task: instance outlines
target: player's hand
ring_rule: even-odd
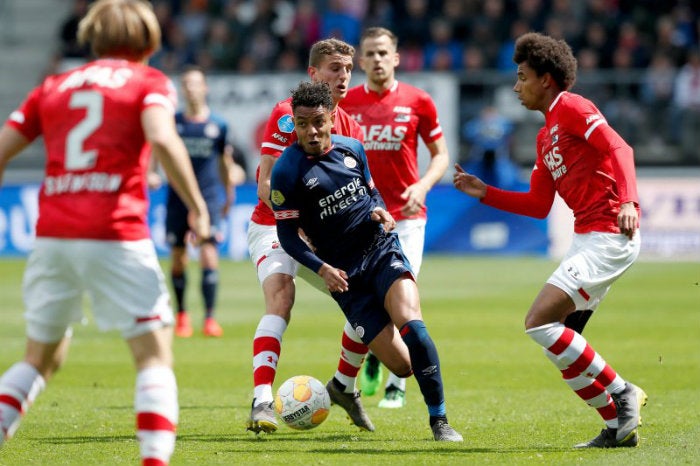
[[[390,232],[395,228],[396,222],[391,214],[382,207],[376,207],[372,212],[370,218],[374,221],[382,224],[386,232]]]
[[[196,244],[200,244],[210,239],[211,239],[211,227],[209,213],[205,210],[200,214],[190,211],[188,214],[188,222],[190,229],[194,236],[193,242]]]
[[[318,273],[323,279],[327,288],[331,293],[348,291],[347,273],[345,271],[336,268],[324,263],[319,270]]]
[[[625,235],[630,239],[632,239],[639,224],[638,213],[633,202],[626,202],[628,203],[621,204],[619,213],[617,219],[621,233]]]
[[[459,164],[455,164],[455,172],[453,176],[453,183],[456,189],[470,196],[480,199],[486,195],[487,188],[487,184],[477,177],[466,172],[462,168]]]
[[[406,217],[410,217],[420,212],[420,211],[425,205],[425,201],[428,191],[422,183],[418,182],[407,187],[400,197],[406,201],[400,212]]]

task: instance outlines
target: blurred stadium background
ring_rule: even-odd
[[[288,96],[289,89],[305,77],[307,47],[320,37],[336,36],[356,45],[363,26],[384,25],[400,36],[401,78],[427,90],[436,100],[453,160],[508,189],[525,189],[534,157],[535,135],[542,122],[541,115],[523,109],[513,95],[514,69],[511,59],[513,38],[530,29],[567,39],[579,60],[579,78],[574,89],[595,101],[613,127],[635,148],[643,212],[644,258],[699,260],[700,256],[700,3],[695,1],[607,0],[158,0],[153,2],[164,30],[164,46],[151,63],[176,78],[183,65],[196,62],[210,73],[210,106],[229,120],[231,139],[250,180],[238,190],[238,204],[226,221],[225,255],[236,260],[246,258],[245,227],[255,199],[254,173],[257,162],[257,134],[275,102]],[[0,114],[5,118],[44,75],[73,67],[90,56],[75,43],[75,27],[90,1],[84,0],[0,0]],[[430,194],[426,253],[559,256],[566,248],[571,229],[570,213],[559,203],[547,221],[524,219],[483,208],[451,188],[449,170],[444,182]],[[38,142],[11,163],[0,192],[0,255],[24,255],[31,248],[36,210],[36,194],[43,162],[43,148]],[[163,236],[163,190],[153,193],[152,231],[160,252],[166,252]],[[351,84],[359,84],[365,78],[358,68]]]

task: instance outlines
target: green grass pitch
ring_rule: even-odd
[[[556,263],[540,258],[448,258],[427,256],[419,280],[424,318],[440,352],[450,423],[466,437],[463,444],[439,444],[431,439],[426,410],[415,381],[409,379],[406,408],[398,410],[377,409],[378,395],[363,398],[376,427],[375,433],[361,432],[349,425],[341,408],[333,407],[327,421],[314,431],[298,432],[282,426],[275,434],[257,436],[244,430],[252,395],[252,338],[264,304],[251,262],[222,262],[218,317],[226,332],[222,339],[205,339],[200,332],[201,310],[196,262],[190,267],[189,306],[197,328],[194,338],[174,341],[181,412],[173,465],[290,464],[403,464],[558,464],[621,465],[700,464],[700,263],[638,262],[616,283],[585,331],[588,340],[618,372],[646,390],[650,401],[644,410],[639,449],[576,451],[570,446],[597,435],[603,424],[596,413],[571,392],[538,347],[523,333],[523,318],[531,302]],[[68,361],[27,414],[15,437],[0,450],[0,465],[114,465],[138,463],[138,448],[134,437],[133,396],[134,372],[126,346],[116,333],[100,334],[92,323],[77,327]],[[343,316],[333,301],[300,281],[292,322],[285,335],[276,386],[292,375],[310,374],[325,382],[336,370]],[[22,356],[24,345],[21,292],[22,259],[0,260],[0,372]]]

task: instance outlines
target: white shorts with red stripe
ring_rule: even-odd
[[[248,229],[248,242],[249,254],[257,270],[258,280],[262,284],[266,278],[273,274],[279,273],[301,278],[325,294],[329,294],[322,277],[301,265],[284,251],[277,236],[276,226],[263,225],[250,221]]]
[[[125,338],[131,338],[168,325],[172,325],[174,320],[168,291],[153,243],[150,239],[135,241],[68,240],[51,238],[37,238],[34,249],[29,256],[24,276],[23,287],[27,325],[27,336],[42,343],[52,343],[61,339],[70,329],[70,324],[84,320],[83,307],[84,294],[90,298],[93,318],[101,331],[119,329]]]
[[[547,282],[565,291],[573,299],[577,310],[595,310],[608,291],[613,282],[617,280],[633,263],[639,255],[641,240],[640,233],[638,229],[632,240],[621,234],[595,232],[591,233],[574,235],[572,244],[559,266],[549,278]]]
[[[299,265],[294,259],[285,252],[280,243],[275,225],[263,225],[250,221],[247,235],[249,254],[251,259],[256,267],[259,281],[262,284],[267,277],[276,273],[281,273],[296,277],[297,272]]]

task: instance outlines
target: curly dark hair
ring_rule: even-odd
[[[321,106],[331,111],[333,109],[334,103],[329,85],[323,82],[300,82],[297,88],[292,90],[292,99],[291,103],[293,112],[299,106],[314,108]]]
[[[513,60],[517,65],[524,62],[540,76],[549,73],[558,86],[563,90],[568,90],[575,84],[576,76],[577,62],[569,45],[563,40],[558,40],[540,33],[529,32],[519,37],[516,42],[513,56]]]

